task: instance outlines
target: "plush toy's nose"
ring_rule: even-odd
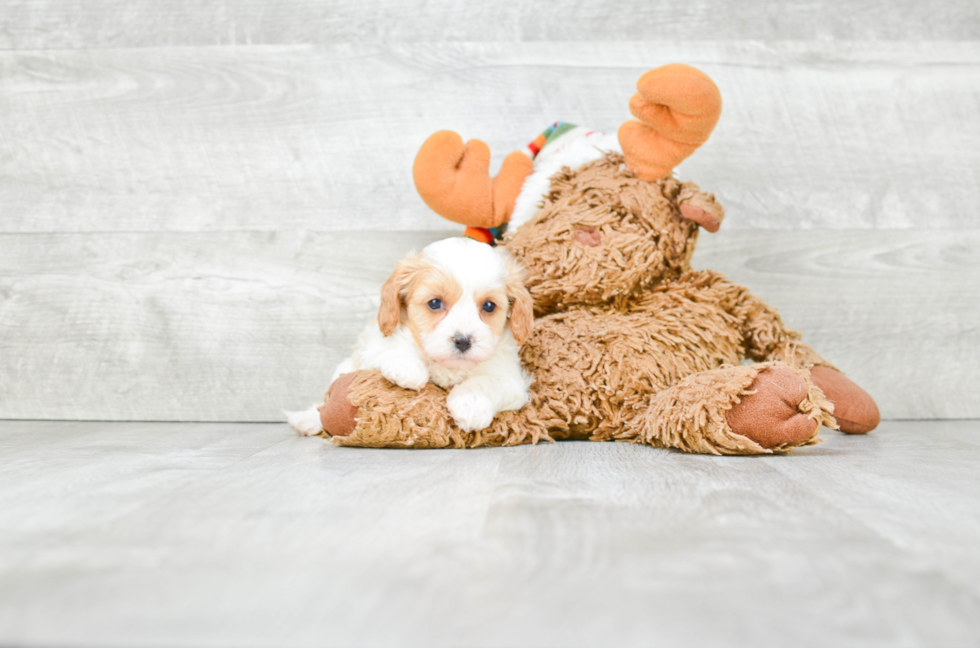
[[[472,340],[471,336],[466,336],[460,333],[456,333],[453,337],[453,344],[460,353],[465,353],[472,345]]]
[[[601,243],[602,235],[597,229],[587,226],[577,226],[573,234],[575,240],[584,245],[591,247],[597,246]]]

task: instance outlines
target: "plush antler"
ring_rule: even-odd
[[[464,145],[461,137],[453,131],[439,131],[428,138],[416,156],[413,169],[414,180],[418,192],[427,205],[440,215],[454,222],[472,227],[495,228],[508,221],[524,180],[533,170],[533,163],[527,155],[517,151],[510,153],[504,161],[500,171],[494,179],[489,176],[490,149],[482,140],[470,140]]]
[[[640,121],[628,121],[620,127],[618,134],[627,165],[642,180],[651,181],[667,177],[676,166],[708,139],[721,114],[721,95],[716,85],[706,74],[690,66],[679,64],[671,64],[656,68],[644,74],[637,83],[639,93],[630,98],[630,111]]]

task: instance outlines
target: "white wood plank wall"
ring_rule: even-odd
[[[885,418],[980,418],[980,64],[980,4],[972,0],[936,2],[695,2],[532,3],[249,1],[0,0],[0,418],[277,421],[280,408],[305,406],[321,394],[327,379],[376,305],[378,288],[398,256],[460,229],[428,212],[411,187],[411,162],[418,145],[432,132],[445,127],[490,142],[496,163],[557,118],[612,131],[629,116],[626,103],[641,72],[671,60],[696,64],[717,80],[726,108],[714,136],[679,172],[717,194],[729,212],[721,233],[704,236],[694,263],[724,271],[779,307],[788,323],[877,397]]]

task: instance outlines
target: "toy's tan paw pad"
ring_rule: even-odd
[[[320,418],[323,429],[332,436],[347,436],[356,428],[356,418],[359,408],[350,404],[348,397],[350,385],[356,377],[356,373],[348,373],[340,376],[332,383],[326,397],[324,404],[320,406]]]
[[[834,406],[833,414],[842,432],[853,434],[863,434],[875,429],[880,422],[880,413],[875,402],[869,394],[856,384],[838,371],[827,367],[813,367],[810,371],[811,379],[824,393],[827,398]]]
[[[819,423],[799,411],[798,407],[807,395],[807,384],[799,375],[786,367],[771,367],[758,375],[748,389],[754,393],[747,394],[726,413],[728,421],[734,433],[747,437],[765,448],[772,448],[783,445],[797,445],[805,442],[817,432]]]

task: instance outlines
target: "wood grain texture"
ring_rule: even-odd
[[[446,233],[213,232],[209,233],[83,234],[0,234],[0,418],[127,420],[279,420],[281,408],[298,409],[320,398],[335,365],[348,355],[358,333],[376,311],[381,284],[399,257]],[[722,271],[780,309],[787,324],[804,332],[804,338],[877,398],[884,418],[980,418],[980,377],[976,370],[980,341],[976,323],[980,291],[980,232],[854,230],[790,232],[734,231],[702,236],[693,265]]]
[[[129,420],[277,420],[282,407],[302,408],[321,397],[333,368],[350,353],[359,330],[377,313],[381,286],[399,257],[442,237],[441,233],[391,233],[247,233],[159,234],[7,235],[0,246],[0,417]]]
[[[729,211],[728,229],[973,228],[980,196],[980,43],[682,42],[451,43],[212,48],[208,47],[0,52],[0,232],[262,230],[378,231],[452,228],[425,208],[411,184],[411,163],[418,147],[431,132],[445,128],[489,141],[496,164],[557,118],[611,131],[628,118],[627,101],[641,72],[655,65],[678,59],[699,66],[716,79],[725,98],[725,113],[712,139],[680,168],[681,175],[716,193]]]
[[[826,442],[783,457],[699,457],[627,444],[566,443],[504,449],[411,451],[334,448],[316,439],[296,437],[283,425],[49,423],[0,421],[0,642],[5,645],[478,646],[881,646],[971,646],[980,632],[980,484],[974,474],[980,455],[980,422],[887,422],[867,437],[825,432]]]
[[[720,0],[695,0],[680,3],[666,0],[630,0],[613,3],[596,3],[577,0],[519,3],[496,0],[315,1],[311,0],[210,0],[206,3],[193,0],[4,0],[0,5],[0,49],[43,49],[209,45],[334,43],[345,42],[548,41],[697,40],[973,40],[980,31],[980,11],[972,0],[939,0],[931,2],[868,0],[786,0],[776,3],[758,0],[733,3]]]

